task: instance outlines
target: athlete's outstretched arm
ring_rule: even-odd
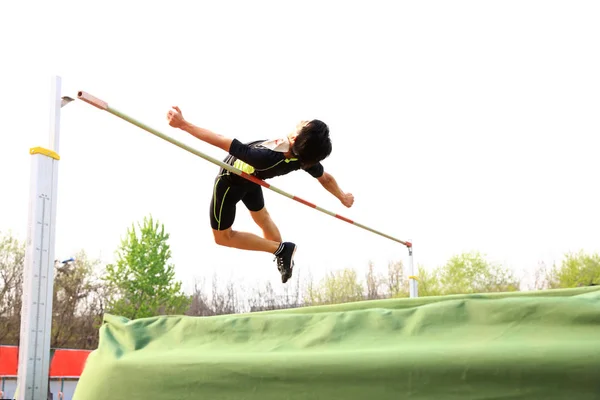
[[[204,128],[199,127],[185,120],[179,107],[173,105],[173,109],[167,113],[167,117],[170,126],[181,129],[186,132],[205,142],[229,152],[230,147],[233,139],[225,137],[221,135]]]
[[[323,187],[331,193],[342,202],[343,205],[347,207],[352,207],[354,200],[354,196],[350,193],[346,193],[342,191],[334,177],[330,174],[325,171],[321,177],[317,178]]]

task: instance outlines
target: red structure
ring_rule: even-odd
[[[79,378],[82,372],[88,356],[92,350],[57,349],[52,359],[49,374],[51,378]],[[0,346],[0,377],[16,377],[18,374],[18,347],[14,346]]]
[[[66,400],[70,398],[69,394],[73,389],[82,372],[87,358],[92,350],[62,349],[56,349],[52,358],[49,372],[50,378],[57,386],[58,398]],[[5,398],[9,398],[3,396],[11,395],[15,388],[18,374],[18,362],[19,348],[16,346],[0,346],[0,399]],[[64,387],[66,383],[68,387]]]

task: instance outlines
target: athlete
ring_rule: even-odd
[[[178,128],[205,142],[217,147],[229,153],[223,161],[259,179],[264,180],[302,169],[318,180],[323,187],[337,198],[345,207],[352,207],[354,200],[353,194],[342,191],[333,176],[325,171],[321,162],[330,155],[332,148],[328,126],[321,120],[301,121],[293,132],[282,138],[244,143],[234,138],[229,138],[193,124],[185,120],[179,107],[175,106],[166,114],[170,127]],[[221,167],[214,181],[213,193],[210,203],[210,221],[215,241],[219,245],[245,250],[266,252],[274,254],[283,284],[293,276],[294,256],[297,247],[295,243],[283,241],[280,233],[265,207],[262,187]],[[255,223],[262,229],[263,237],[247,232],[237,231],[232,228],[236,213],[236,206],[239,201],[243,202]]]

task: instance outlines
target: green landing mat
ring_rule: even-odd
[[[395,399],[569,399],[573,400],[600,399],[600,286],[574,289],[368,301],[347,304],[214,317],[169,316],[134,320],[105,314],[98,348],[89,357],[74,395],[74,400],[166,400],[207,399],[248,400],[361,399],[366,400]]]

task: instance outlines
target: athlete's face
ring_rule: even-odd
[[[293,145],[295,141],[295,140],[301,131],[309,122],[310,121],[303,121],[305,120],[301,121],[296,125],[296,130],[289,135],[288,136],[289,141],[290,139],[290,144]]]
[[[299,135],[304,127],[308,125],[310,121],[309,121],[304,120],[299,122],[296,126],[296,130],[288,136],[290,143],[291,148],[290,149],[290,153],[292,157],[297,157],[299,156],[293,152],[295,151],[292,150],[296,140]],[[301,161],[303,168],[308,168],[312,166],[314,164],[308,164],[304,162],[301,159],[300,163]]]
[[[296,126],[296,132],[300,132],[302,128],[308,125],[309,121],[303,120],[304,121],[300,121]]]

